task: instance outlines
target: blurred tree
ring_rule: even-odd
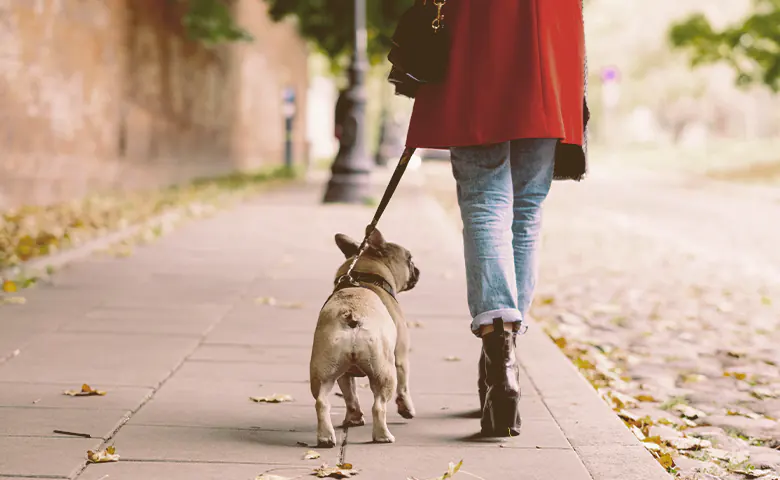
[[[229,4],[222,0],[178,0],[187,4],[187,10],[182,18],[182,22],[190,37],[208,44],[214,44],[238,41],[250,41],[254,38],[236,23]]]
[[[336,68],[341,67],[343,60],[351,54],[354,35],[354,5],[352,1],[344,0],[265,0],[269,5],[269,12],[272,19],[278,21],[289,16],[295,16],[302,36],[311,41],[330,59]],[[374,64],[381,62],[385,57],[391,46],[391,38],[398,19],[405,10],[410,7],[414,0],[369,0],[367,4],[367,24],[369,60]]]
[[[670,40],[675,47],[689,50],[692,54],[691,64],[695,66],[723,61],[727,62],[737,73],[737,84],[742,85],[762,83],[769,87],[775,92],[780,91],[780,0],[754,0],[753,12],[740,23],[732,25],[719,31],[714,28],[703,14],[696,14],[679,23],[673,25],[669,33]]]

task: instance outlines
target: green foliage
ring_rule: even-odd
[[[296,17],[300,33],[305,38],[311,41],[336,64],[352,52],[354,33],[354,2],[350,0],[265,0],[269,5],[270,17],[277,22],[289,16]],[[367,29],[369,60],[375,64],[382,61],[391,47],[391,39],[397,20],[406,9],[411,6],[414,0],[367,0]]]
[[[188,8],[182,19],[182,23],[185,27],[190,37],[210,45],[227,42],[244,41],[252,41],[253,37],[236,23],[229,5],[223,0],[179,0],[188,3]]]
[[[721,61],[727,62],[737,73],[737,81],[738,85],[764,84],[776,92],[780,90],[780,0],[754,0],[753,12],[740,23],[734,24],[719,31],[715,30],[703,14],[696,14],[672,26],[669,33],[671,42],[675,47],[688,50],[692,55],[692,65],[710,64]]]

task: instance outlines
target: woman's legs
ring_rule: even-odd
[[[457,195],[464,227],[463,234],[467,281],[468,304],[472,318],[472,332],[479,336],[481,326],[492,325],[495,317],[509,324],[520,322],[523,314],[518,310],[514,255],[512,246],[513,198],[512,175],[510,168],[510,142],[495,145],[452,148],[451,154],[453,173],[457,183]]]
[[[483,434],[501,436],[518,434],[521,422],[518,406],[520,397],[519,370],[515,357],[516,333],[530,305],[536,280],[537,255],[541,217],[541,206],[549,191],[552,179],[555,146],[557,141],[553,139],[526,139],[494,145],[451,149],[453,171],[457,184],[458,199],[464,226],[463,234],[467,276],[468,302],[472,317],[471,331],[482,338],[483,348],[479,365],[479,387]]]
[[[513,247],[517,294],[517,306],[522,315],[526,316],[532,302],[538,274],[538,258],[542,213],[542,205],[547,196],[551,186],[553,176],[556,139],[522,139],[511,142],[510,151],[512,179],[514,194],[514,208],[512,229],[513,235]]]

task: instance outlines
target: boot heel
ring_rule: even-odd
[[[486,400],[481,423],[483,436],[509,437],[518,436],[520,433],[522,423],[519,408],[520,397],[519,393],[499,392],[503,395],[488,396]]]

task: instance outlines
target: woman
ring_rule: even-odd
[[[449,149],[462,218],[468,291],[473,333],[482,339],[483,348],[479,363],[479,389],[482,412],[482,434],[492,436],[511,436],[519,434],[519,371],[515,357],[515,339],[531,303],[535,285],[542,204],[554,179],[581,179],[585,173],[585,130],[588,114],[585,102],[586,76],[584,34],[581,0],[448,0],[443,8],[445,28],[449,28],[452,40],[447,78],[440,84],[422,86],[417,93],[407,141],[408,147]]]

